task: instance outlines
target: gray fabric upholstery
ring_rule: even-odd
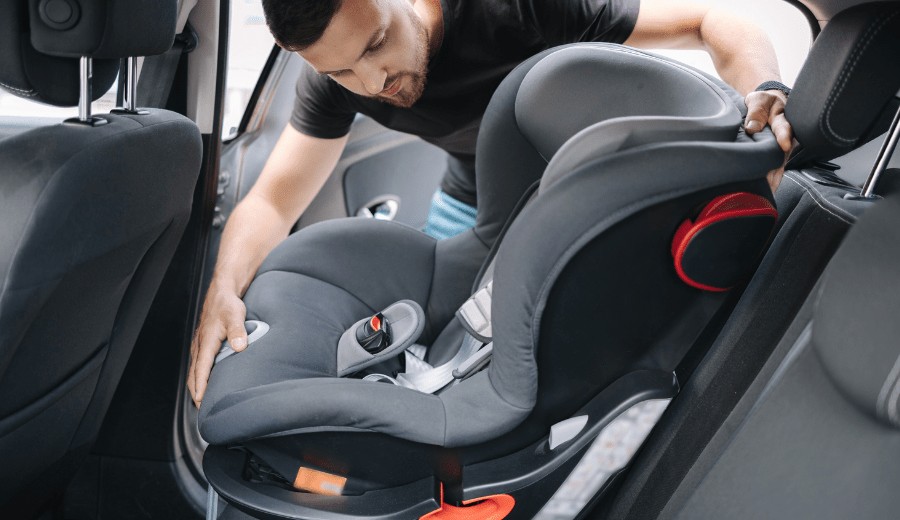
[[[889,120],[878,121],[878,116],[886,111],[886,107],[900,89],[900,68],[888,66],[900,52],[900,6],[895,2],[881,2],[855,6],[842,12],[829,21],[827,27],[816,40],[805,63],[815,65],[803,67],[785,109],[786,116],[791,123],[796,137],[803,148],[802,159],[828,160],[843,154],[884,132]]]
[[[810,344],[808,334],[800,337],[793,357],[786,360],[783,373],[769,385],[757,408],[740,427],[726,450],[703,479],[676,518],[690,519],[717,518],[751,519],[764,518],[871,519],[895,517],[900,505],[895,483],[900,482],[900,466],[895,463],[900,455],[900,435],[873,421],[852,404],[834,387]]]
[[[713,186],[754,179],[780,162],[779,153],[772,148],[772,134],[762,134],[759,142],[749,145],[732,143],[658,144],[599,160],[573,172],[535,200],[534,204],[514,222],[499,248],[494,279],[494,354],[490,372],[493,384],[505,398],[517,406],[530,407],[536,397],[533,382],[537,368],[534,359],[541,328],[540,319],[555,279],[570,260],[593,239],[644,208]],[[691,171],[683,174],[662,175],[673,164],[691,164]],[[566,208],[566,219],[553,218],[561,208]],[[728,169],[722,170],[723,157],[733,158]],[[533,231],[538,225],[542,233],[536,237]],[[602,342],[593,348],[603,348]],[[647,273],[633,273],[645,277]]]
[[[814,342],[824,370],[840,390],[864,412],[900,430],[900,338],[900,322],[897,318],[900,307],[900,271],[897,267],[900,256],[900,229],[896,226],[900,215],[900,198],[894,197],[882,201],[865,216],[866,225],[858,227],[845,241],[840,252],[833,260],[826,278],[813,327]],[[896,186],[896,174],[885,177]]]
[[[32,130],[0,141],[0,389],[6,397],[0,405],[0,451],[6,455],[0,474],[0,508],[10,517],[33,517],[70,478],[93,443],[146,316],[188,220],[203,149],[197,127],[184,116],[154,109],[144,115],[104,115],[107,124],[95,126],[67,123]],[[72,105],[79,101],[79,60],[49,55],[77,56],[92,54],[112,58],[154,51],[173,38],[175,2],[82,2],[82,26],[52,41],[56,48],[34,47],[38,2],[14,0],[0,6],[0,86],[18,96],[51,104]],[[119,60],[95,60],[92,74],[95,98],[105,93],[115,78]],[[145,13],[162,8],[162,18],[118,24],[125,17]],[[94,48],[77,47],[69,37],[75,36],[105,42]]]
[[[709,80],[694,70],[642,52],[615,45],[567,46],[549,55],[529,71],[523,81],[516,100],[516,113],[523,133],[548,162],[565,143],[566,159],[572,160],[572,135],[591,131],[595,124],[615,130],[595,132],[590,138],[598,157],[620,149],[668,139],[675,135],[684,140],[718,140],[733,139],[741,115],[727,95]],[[564,99],[589,100],[582,109],[562,118],[556,116],[565,109],[565,101],[561,100],[560,92],[566,92]],[[561,171],[570,171],[575,164],[567,161]],[[709,90],[711,95],[697,95],[697,90]],[[628,126],[616,119],[629,118]],[[644,137],[635,138],[635,130]],[[541,183],[547,183],[546,171]]]
[[[32,484],[31,480],[73,450],[93,442],[148,309],[189,216],[194,185],[199,169],[201,143],[196,127],[186,117],[155,110],[146,116],[108,115],[109,124],[94,128],[65,124],[35,130],[0,141],[0,388],[7,397],[0,407],[0,451],[13,454],[0,473],[0,505]],[[43,439],[39,445],[29,441],[37,436]],[[49,420],[54,435],[46,435]]]

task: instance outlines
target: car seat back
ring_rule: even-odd
[[[0,391],[6,396],[0,407],[0,450],[5,456],[0,474],[0,509],[22,518],[39,509],[69,479],[93,443],[155,293],[188,220],[202,147],[196,126],[183,116],[158,109],[139,112],[122,111],[97,117],[86,114],[63,123],[26,132],[0,141]],[[12,44],[3,46],[0,83],[11,93],[38,101],[61,105],[78,103],[79,72],[87,76],[93,56],[96,94],[102,94],[114,80],[119,58],[165,52],[174,39],[176,2],[127,3],[109,2],[86,9],[62,23],[55,12],[43,12],[51,3],[16,1],[3,4],[0,22],[6,26],[2,36]]]
[[[671,494],[681,486],[680,496],[706,469],[690,470],[726,421],[739,421],[738,402],[752,402],[753,397],[742,398],[751,386],[760,387],[772,371],[759,372],[780,342],[793,342],[800,330],[787,331],[848,228],[854,225],[858,216],[881,203],[878,198],[859,197],[859,187],[846,183],[832,171],[834,166],[826,162],[884,132],[900,104],[894,95],[900,87],[900,75],[884,66],[899,50],[897,4],[879,3],[854,7],[834,17],[816,40],[788,102],[787,111],[798,134],[803,152],[792,160],[794,170],[787,172],[776,197],[784,222],[760,268],[717,339],[712,344],[708,353],[702,351],[691,365],[678,371],[692,374],[638,457],[609,509],[611,516],[654,518],[676,498]],[[767,366],[777,366],[785,350],[781,346]],[[801,331],[810,314],[806,308],[804,318],[796,318]],[[831,78],[825,83],[822,74]]]
[[[896,491],[900,473],[896,460],[900,457],[900,409],[898,405],[900,362],[900,346],[896,316],[900,308],[896,287],[900,280],[897,257],[900,252],[900,235],[896,224],[900,215],[896,170],[882,185],[886,198],[867,211],[847,236],[826,270],[820,287],[813,294],[769,362],[702,453],[661,512],[660,518],[749,518],[778,517],[836,519],[841,518],[888,518],[894,516],[900,504]]]

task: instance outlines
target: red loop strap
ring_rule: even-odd
[[[716,287],[699,282],[686,274],[682,262],[684,254],[694,237],[705,228],[715,223],[735,218],[765,216],[777,220],[778,212],[769,200],[759,195],[745,192],[738,192],[715,198],[706,205],[694,221],[687,219],[681,223],[677,229],[671,245],[671,253],[674,258],[675,268],[678,275],[686,284],[702,290],[718,292],[727,291],[731,287]]]
[[[441,487],[441,507],[421,517],[420,520],[502,520],[512,511],[515,505],[515,500],[511,495],[502,494],[487,496],[464,501],[462,507],[454,506],[443,502],[443,487]]]

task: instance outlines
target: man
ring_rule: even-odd
[[[417,135],[445,149],[451,157],[436,201],[450,221],[474,217],[474,145],[480,118],[496,86],[518,63],[551,46],[579,41],[606,41],[647,48],[698,48],[708,50],[721,77],[744,95],[749,110],[744,129],[752,135],[769,123],[785,153],[791,148],[791,130],[782,113],[788,89],[777,83],[780,71],[770,42],[758,28],[723,10],[665,0],[263,0],[267,22],[279,45],[300,55],[308,63],[299,80],[295,110],[254,187],[234,211],[225,228],[215,271],[191,349],[192,361],[187,385],[199,407],[216,352],[226,338],[237,352],[246,348],[245,311],[241,298],[266,255],[282,240],[325,182],[341,155],[354,114],[363,112],[388,127]],[[769,176],[774,191],[779,179],[780,170]]]

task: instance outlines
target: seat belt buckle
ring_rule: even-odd
[[[468,299],[463,304],[456,313],[457,317],[466,331],[471,335],[483,343],[489,343],[492,339],[492,321],[491,314],[492,288],[493,280],[478,290]]]
[[[492,354],[493,343],[491,342],[484,346],[469,357],[452,372],[453,378],[462,381],[486,367],[490,361]]]

